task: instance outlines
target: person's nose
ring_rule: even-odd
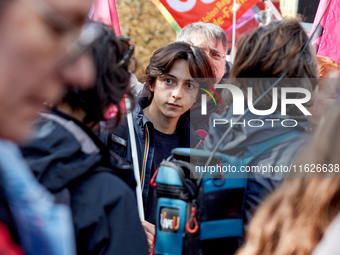
[[[61,74],[62,83],[66,86],[73,86],[77,87],[82,90],[88,89],[94,86],[96,77],[96,72],[94,63],[93,58],[90,53],[83,54],[73,61],[62,67]]]
[[[182,84],[178,84],[173,90],[172,93],[172,97],[176,100],[178,100],[182,98],[183,88]]]

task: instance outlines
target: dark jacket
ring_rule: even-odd
[[[243,124],[235,125],[229,134],[222,143],[218,151],[224,153],[231,155],[236,155],[242,151],[248,146],[256,144],[296,130],[301,131],[301,134],[295,134],[290,136],[264,152],[250,163],[250,166],[289,166],[293,159],[298,153],[301,148],[308,140],[309,136],[306,132],[310,130],[311,125],[304,116],[283,116],[278,112],[273,113],[272,115],[264,116],[255,115],[249,112],[240,122],[246,121],[245,128]],[[264,175],[259,173],[250,172],[248,175],[248,182],[245,205],[246,214],[245,222],[248,223],[257,207],[264,199],[278,187],[286,176],[284,172],[275,172]],[[209,135],[205,141],[205,145],[210,151],[215,147],[219,140],[230,125],[230,119],[235,120],[238,116],[233,116],[232,111],[234,106],[231,106],[228,111],[220,115],[215,113],[211,115],[210,120]],[[281,121],[285,119],[295,119],[298,123],[297,127],[291,128],[282,126]],[[261,119],[264,123],[263,127],[249,127],[247,122],[252,119]],[[217,125],[213,126],[213,119],[225,119],[229,121],[228,124]],[[272,121],[265,121],[265,119],[280,119],[272,124]],[[251,125],[259,125],[252,121]]]
[[[148,249],[145,233],[141,225],[138,215],[136,201],[133,190],[116,175],[118,167],[114,168],[111,163],[109,152],[92,131],[83,124],[72,118],[54,110],[53,114],[45,114],[38,124],[33,138],[28,145],[22,148],[22,152],[38,179],[60,202],[69,203],[72,210],[78,254],[148,254]]]
[[[141,183],[144,208],[146,210],[147,201],[149,194],[152,166],[154,159],[154,129],[153,125],[143,114],[143,110],[152,102],[145,97],[140,100],[133,112],[133,122],[137,146],[138,160],[140,171]],[[112,132],[108,132],[104,130],[101,131],[101,137],[104,142],[112,150],[127,161],[132,163],[132,158],[130,140],[126,119],[122,121],[119,127]],[[177,132],[180,139],[180,147],[195,148],[200,145],[200,137],[196,134],[187,117],[183,114],[179,119],[177,126]]]

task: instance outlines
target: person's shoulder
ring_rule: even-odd
[[[284,139],[265,151],[255,159],[251,164],[257,166],[262,166],[273,167],[278,166],[284,168],[290,167],[290,165],[294,159],[299,153],[306,145],[311,137],[310,134],[305,133],[301,132],[302,133],[297,133],[290,136]],[[280,171],[274,172],[268,172],[268,176],[261,176],[263,177],[267,177],[275,179],[283,179],[285,175],[284,171]]]
[[[24,152],[25,156],[29,156],[32,151],[47,151],[51,152],[60,151],[61,148],[68,148],[68,150],[79,150],[79,145],[76,140],[63,126],[51,119],[41,118],[36,123],[36,128],[29,140],[26,141],[21,147],[22,152]]]
[[[112,169],[103,167],[104,168],[99,168],[92,170],[92,173],[89,173],[87,177],[83,179],[83,181],[78,185],[83,186],[83,189],[89,190],[93,190],[93,192],[96,192],[106,197],[113,197],[120,198],[129,197],[134,195],[133,191],[120,177],[116,175]]]
[[[115,153],[121,157],[124,158],[126,155],[128,144],[129,133],[127,121],[126,117],[124,117],[120,122],[118,126],[113,129],[113,127],[108,123],[101,123],[100,138],[101,140],[106,146],[108,148]]]

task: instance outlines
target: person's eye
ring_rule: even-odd
[[[212,57],[221,57],[221,55],[217,52],[212,52],[210,53]]]
[[[164,82],[168,85],[172,85],[174,83],[172,79],[165,79]]]
[[[185,84],[186,88],[190,89],[190,90],[195,88],[194,84],[190,83],[186,83],[188,84]]]
[[[69,32],[71,29],[68,24],[66,24],[58,18],[52,15],[50,15],[46,20],[48,24],[50,29],[54,34],[59,35],[63,35]]]
[[[68,29],[63,26],[57,23],[49,23],[49,27],[52,32],[57,35],[62,35],[66,33],[67,30]]]

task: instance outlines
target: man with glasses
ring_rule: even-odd
[[[188,25],[183,28],[177,36],[176,41],[189,41],[198,47],[202,48],[206,53],[215,69],[216,78],[220,79],[224,76],[225,68],[226,56],[228,48],[227,43],[227,39],[225,33],[222,28],[212,23],[197,22]],[[219,81],[217,79],[217,84]]]
[[[222,78],[228,78],[230,69],[230,63],[226,60],[226,56],[228,48],[226,35],[222,28],[212,23],[197,22],[188,25],[183,28],[177,36],[176,41],[189,41],[198,47],[204,50],[215,70],[216,78],[217,78],[216,83],[220,82]],[[190,111],[190,122],[203,138],[207,135],[208,129],[209,116],[214,112],[222,112],[225,110],[225,106],[219,105],[217,106],[214,101],[210,99],[207,103],[207,115],[201,115],[201,103],[194,104]],[[218,102],[217,96],[215,101]]]
[[[46,104],[53,104],[59,99],[66,84],[83,87],[88,87],[93,83],[94,75],[93,62],[85,55],[81,55],[80,45],[85,46],[87,40],[74,42],[79,35],[83,24],[91,7],[92,0],[0,0],[0,120],[0,221],[1,229],[8,229],[10,233],[10,241],[18,244],[22,247],[25,254],[74,254],[75,250],[71,218],[68,208],[53,203],[53,197],[42,188],[37,182],[22,158],[16,144],[24,141],[32,130],[32,122],[37,116],[38,112],[43,111]],[[0,249],[9,255],[10,244],[6,247],[0,245]],[[0,230],[1,237],[7,234]]]

